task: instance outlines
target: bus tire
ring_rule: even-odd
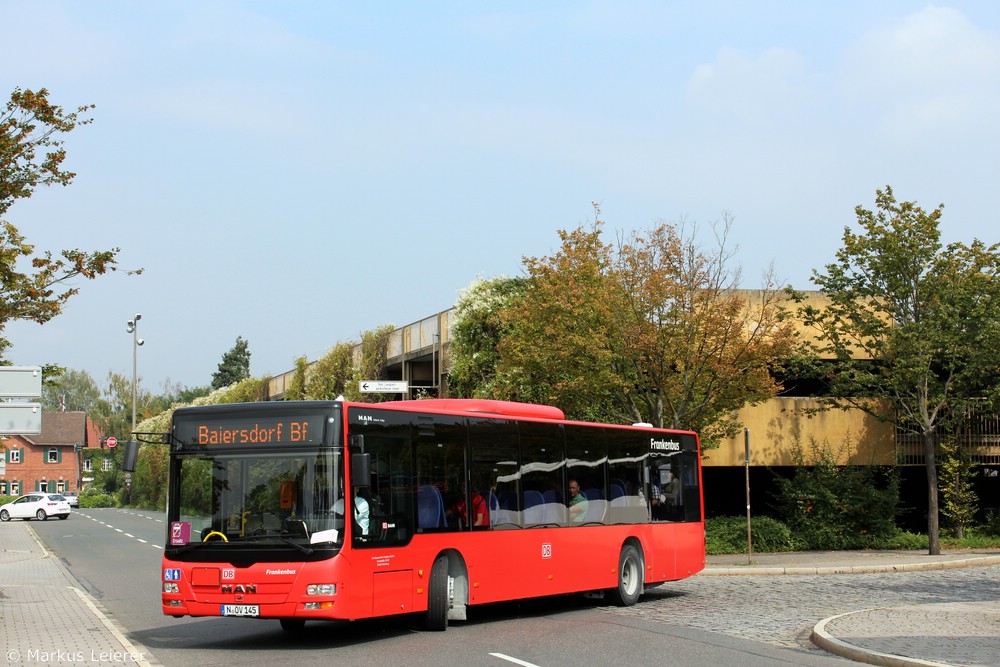
[[[643,561],[638,549],[633,544],[627,544],[622,547],[619,560],[618,573],[618,584],[616,588],[610,589],[609,594],[610,599],[618,606],[632,606],[638,601],[643,591]]]
[[[305,619],[295,618],[282,618],[278,620],[283,631],[290,632],[300,632],[304,629],[305,623]]]
[[[448,565],[449,561],[447,555],[439,555],[435,561],[431,570],[428,588],[428,607],[424,621],[425,629],[433,631],[444,631],[447,627],[448,603]]]

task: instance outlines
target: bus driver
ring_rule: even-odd
[[[370,511],[368,501],[358,493],[358,489],[355,489],[354,496],[354,520],[361,530],[361,535],[368,535],[369,529]],[[333,509],[336,514],[344,515],[344,500],[342,496],[336,502]]]

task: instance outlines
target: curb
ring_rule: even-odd
[[[1000,565],[1000,556],[988,556],[956,560],[888,565],[801,567],[762,567],[756,568],[752,566],[734,567],[707,567],[697,574],[701,576],[791,575],[869,574],[874,573],[925,571]]]
[[[849,612],[824,619],[815,625],[810,635],[811,641],[820,648],[829,652],[856,662],[887,667],[908,667],[912,666],[931,667],[945,667],[948,663],[937,662],[905,657],[861,648],[838,639],[829,634],[825,629],[827,624],[841,618],[855,614],[879,611],[879,609],[870,609],[859,611]]]

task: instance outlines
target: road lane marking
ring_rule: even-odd
[[[513,663],[522,667],[539,667],[533,663],[528,662],[500,653],[495,652],[488,655]]]
[[[115,528],[113,525],[89,515],[78,512],[75,514],[88,519],[113,530],[140,543],[145,544],[157,549],[163,549],[162,546],[148,541],[138,537],[119,528]],[[136,516],[145,516],[140,514],[132,512],[124,512]],[[152,517],[144,517],[148,518],[152,519]]]

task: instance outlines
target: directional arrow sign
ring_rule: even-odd
[[[408,381],[363,380],[359,382],[359,390],[363,393],[398,393],[403,394],[409,391]]]

